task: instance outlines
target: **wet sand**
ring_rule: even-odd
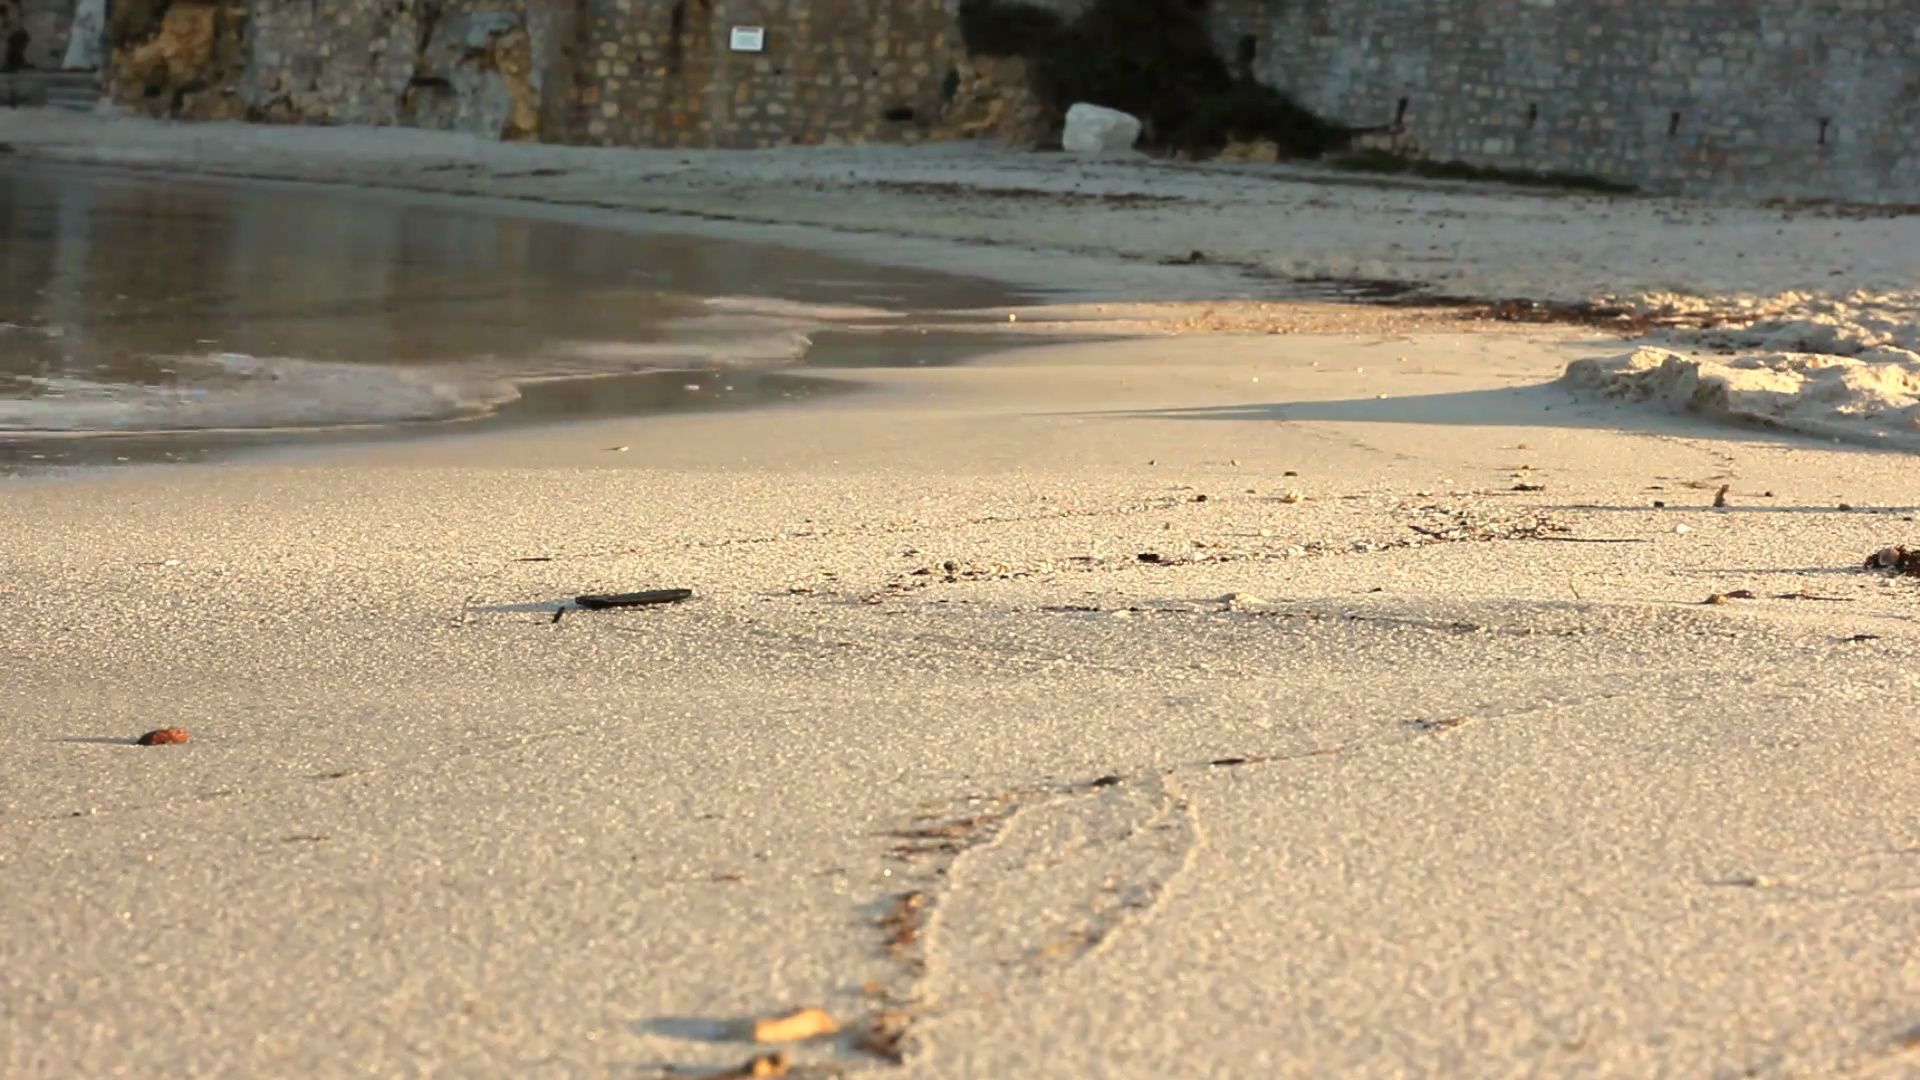
[[[738,1040],[735,1020],[819,1005],[848,1031],[792,1047],[797,1075],[972,1077],[1257,1075],[1912,1076],[1916,1065],[1915,799],[1916,581],[1863,569],[1868,552],[1917,537],[1911,459],[1576,397],[1556,381],[1569,362],[1622,348],[1590,329],[1372,322],[1373,315],[1232,309],[1286,333],[1213,333],[1222,310],[1113,307],[1099,317],[1139,323],[1134,340],[1002,347],[968,364],[859,371],[863,392],[759,411],[674,414],[292,454],[0,488],[0,652],[8,687],[0,803],[1,1072],[10,1075],[702,1075],[768,1049]],[[615,612],[574,610],[578,593],[690,587],[688,602]],[[1077,287],[1124,291],[1138,266],[1102,277],[1083,264]],[[130,745],[161,726],[189,728],[187,745]],[[1057,309],[1018,322],[1088,324]]]

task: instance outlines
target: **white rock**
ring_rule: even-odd
[[[1096,153],[1130,150],[1141,133],[1141,120],[1127,113],[1087,103],[1076,103],[1067,111],[1062,139],[1063,150],[1076,153]]]

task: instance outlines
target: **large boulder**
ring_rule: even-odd
[[[1102,153],[1130,150],[1140,136],[1142,124],[1139,119],[1127,113],[1087,103],[1076,103],[1067,110],[1062,141],[1063,150],[1076,153]]]

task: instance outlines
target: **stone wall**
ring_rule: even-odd
[[[1920,201],[1920,4],[1906,0],[1214,0],[1213,25],[1222,54],[1326,117],[1357,125],[1397,125],[1408,144],[1430,159],[1590,175],[1658,191],[1879,201]]]
[[[150,40],[117,40],[112,85],[117,100],[162,115],[331,123],[400,124],[474,132],[488,137],[613,145],[734,147],[992,135],[1024,142],[1047,128],[1018,63],[964,57],[955,22],[958,0],[227,0],[175,0],[115,0],[115,17],[144,3],[168,16],[132,20]],[[1331,120],[1393,129],[1393,144],[1438,161],[1592,176],[1665,192],[1920,202],[1920,0],[1211,0],[1209,17],[1226,60]],[[729,42],[734,27],[760,28],[764,48],[739,52]],[[0,11],[71,7],[73,0],[0,0]],[[1071,16],[1090,0],[1039,0]]]
[[[959,48],[951,0],[254,0],[244,8],[245,58],[238,75],[212,75],[249,118],[271,121],[405,125],[466,131],[491,137],[616,145],[749,147],[780,144],[923,138],[939,130],[944,103],[957,91]],[[171,107],[147,80],[116,78],[116,98],[164,114]],[[764,48],[749,52],[730,47],[735,26],[761,29]]]
[[[572,19],[552,19],[553,5],[542,0],[510,0],[490,5],[483,0],[312,0],[256,0],[250,7],[246,60],[235,90],[251,117],[264,120],[413,126],[463,131],[503,139],[531,139],[565,134],[546,125],[545,92],[564,99],[572,91],[566,71],[553,76],[554,44],[572,38]]]
[[[586,0],[576,132],[587,141],[612,145],[691,145],[735,147],[921,138],[937,121],[958,42],[953,37],[953,16],[942,3],[925,0]],[[762,51],[735,51],[730,36],[735,27],[758,28],[765,37]]]
[[[26,70],[59,70],[63,61],[76,0],[0,0],[0,68],[10,67],[9,61],[17,59],[10,54],[17,48],[19,65]]]

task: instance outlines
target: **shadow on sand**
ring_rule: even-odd
[[[1082,412],[1074,416],[1178,420],[1285,421],[1573,428],[1833,449],[1835,442],[1753,421],[1717,420],[1641,406],[1582,401],[1556,382],[1528,386],[1397,397],[1257,403],[1208,407]],[[1891,448],[1849,443],[1851,449],[1901,453]]]

